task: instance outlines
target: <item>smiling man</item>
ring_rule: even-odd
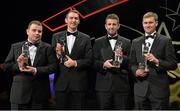
[[[12,44],[8,55],[4,63],[4,67],[5,71],[10,72],[13,76],[13,80],[10,95],[11,109],[13,110],[17,110],[38,109],[47,109],[49,96],[50,95],[49,80],[49,75],[50,73],[54,73],[57,69],[57,61],[55,52],[51,46],[49,45],[51,44],[46,43],[41,40],[43,31],[42,23],[36,20],[34,20],[30,22],[26,31],[27,35],[27,40],[20,42]],[[26,46],[26,52],[22,50],[26,44],[27,48]]]
[[[67,14],[65,18],[65,22],[67,25],[67,30],[55,33],[53,36],[52,41],[52,45],[56,51],[57,58],[59,59],[59,72],[55,77],[55,85],[56,105],[57,109],[82,109],[84,108],[85,98],[85,93],[87,90],[87,79],[88,81],[87,74],[87,69],[91,66],[92,52],[92,48],[91,43],[90,36],[81,32],[77,29],[80,22],[79,14],[80,13],[75,10],[70,10]]]
[[[177,68],[177,63],[175,55],[174,48],[170,39],[170,38],[167,37],[156,32],[156,28],[158,25],[158,16],[156,13],[152,12],[147,12],[143,17],[142,23],[144,30],[145,31],[144,36],[142,36],[133,40],[132,44],[130,57],[131,65],[131,69],[136,79],[134,85],[135,109],[140,110],[144,110],[148,109],[157,110],[168,109],[169,101],[169,95],[170,95],[168,78],[167,71],[169,70],[173,70]],[[148,47],[148,51],[147,54],[143,54],[143,49],[146,49],[143,47]],[[147,71],[145,67],[149,68],[148,69]]]
[[[94,65],[93,65],[97,72],[96,77],[96,85],[95,90],[96,88],[96,93],[99,109],[107,110],[110,109],[116,109],[123,110],[130,109],[129,105],[130,89],[129,78],[128,78],[130,73],[129,70],[129,56],[131,44],[130,40],[118,34],[118,31],[120,27],[120,21],[118,15],[114,14],[109,14],[106,16],[105,23],[105,28],[107,32],[107,34],[103,36],[96,39],[93,48]],[[115,62],[116,60],[115,61],[116,56],[120,61]]]

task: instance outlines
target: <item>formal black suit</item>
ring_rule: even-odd
[[[123,56],[123,61],[120,67],[121,68],[104,69],[103,66],[104,62],[109,59],[113,59],[114,57],[114,53],[112,49],[109,41],[106,35],[95,40],[95,41],[93,49],[94,57],[94,65],[93,65],[97,72],[96,81],[96,86],[95,88],[97,92],[97,96],[99,103],[101,109],[127,109],[128,104],[127,100],[130,93],[130,89],[128,77],[129,73],[129,56],[131,44],[130,40],[118,35],[118,38],[116,42],[117,44],[117,41],[121,41],[122,42]],[[118,96],[114,96],[114,106],[110,106],[112,105],[112,102],[107,102],[109,101],[113,101],[109,98],[103,94],[104,92],[113,93],[115,95],[117,94]]]
[[[140,105],[136,107],[139,107],[140,109],[144,109],[143,107],[141,108],[140,107],[144,105],[138,103],[143,100],[136,99],[139,97],[146,98],[151,97],[151,96],[161,100],[164,100],[164,102],[168,103],[168,99],[170,94],[169,87],[168,77],[167,72],[169,70],[173,70],[177,68],[177,64],[174,49],[170,39],[162,35],[158,34],[157,33],[155,37],[150,51],[159,61],[159,66],[156,65],[156,64],[148,62],[149,72],[148,76],[142,78],[138,77],[135,78],[134,91],[135,98],[136,104],[138,104]],[[131,67],[133,74],[135,74],[138,66],[138,63],[140,63],[144,61],[142,53],[142,43],[143,45],[145,41],[145,37],[143,36],[133,40],[132,44],[131,53]],[[155,104],[151,106],[153,108],[151,109],[156,109],[160,106],[163,110],[164,109],[162,104],[162,106],[159,104]]]
[[[81,109],[82,107],[83,100],[81,100],[81,96],[84,100],[84,93],[87,89],[87,70],[90,66],[92,61],[92,48],[90,38],[89,36],[79,31],[78,32],[76,36],[74,44],[70,55],[67,46],[67,42],[66,37],[67,31],[63,31],[54,34],[52,40],[52,46],[56,47],[55,46],[58,39],[65,38],[65,53],[72,59],[77,61],[77,67],[69,68],[65,67],[63,64],[59,64],[59,72],[55,78],[55,91],[57,92],[56,94],[60,93],[58,92],[65,92],[65,95],[62,94],[60,98],[58,100],[59,95],[57,95],[57,105],[58,109],[64,109],[68,108],[75,109]],[[70,102],[69,104],[65,101],[69,101],[73,103],[71,104]],[[74,93],[76,92],[80,94],[79,96]],[[72,98],[69,95],[70,94],[72,95],[75,94]],[[75,92],[72,94],[71,93],[71,92]],[[73,98],[73,97],[77,97],[78,98]],[[68,94],[68,97],[65,96],[67,96]]]
[[[19,56],[22,52],[22,45],[26,42],[24,41],[25,42],[21,42],[13,44],[12,45],[10,51],[5,61],[5,71],[11,72],[13,75],[13,79],[10,96],[10,102],[13,104],[28,104],[33,101],[34,102],[38,104],[43,104],[47,103],[48,99],[50,95],[49,80],[49,75],[57,70],[57,61],[56,57],[55,52],[52,47],[48,44],[44,42],[41,41],[38,47],[37,46],[37,50],[34,62],[32,66],[37,68],[37,73],[34,77],[33,74],[25,73],[20,72],[17,61],[16,61]]]

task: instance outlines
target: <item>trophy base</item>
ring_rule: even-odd
[[[115,68],[120,68],[120,64],[122,64],[118,61],[113,61],[113,66],[117,67]]]
[[[60,59],[60,63],[62,64],[68,60],[65,56],[61,56]]]
[[[147,73],[149,73],[149,69],[147,68],[146,68],[143,70]]]

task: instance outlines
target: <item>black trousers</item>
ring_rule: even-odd
[[[135,95],[134,94],[135,104],[135,110],[168,110],[169,106],[169,97],[161,98],[157,98],[153,96],[149,88],[147,95],[144,97],[139,96]]]
[[[99,108],[102,109],[106,109],[104,110],[112,109],[110,110],[114,109],[123,110],[130,109],[130,98],[129,100],[130,94],[127,93],[125,94],[115,91],[105,91],[107,92],[98,91],[96,94]]]
[[[81,110],[79,109],[84,109],[85,107],[86,98],[85,100],[86,96],[85,98],[85,92],[79,91],[55,91],[56,99],[55,98],[56,102],[56,109],[62,109],[60,110],[65,109],[77,109]]]

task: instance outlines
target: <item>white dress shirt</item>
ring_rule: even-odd
[[[72,48],[73,48],[76,37],[74,35],[71,35],[67,36],[67,46],[69,53],[70,54],[71,54]]]
[[[117,40],[113,39],[111,39],[109,40],[112,50],[114,50],[115,46]],[[116,33],[116,35],[112,37],[112,38],[118,35]],[[110,37],[110,35],[107,36]]]
[[[152,45],[154,41],[155,35],[156,32],[154,32],[150,34],[145,33],[145,36],[153,36],[153,38],[150,38],[150,37],[146,39],[145,38],[145,43],[150,43],[149,52],[150,52]],[[144,46],[143,45],[143,47],[144,47]]]
[[[37,50],[37,47],[33,45],[31,46],[29,46],[29,54],[32,67],[35,59],[35,58]]]

